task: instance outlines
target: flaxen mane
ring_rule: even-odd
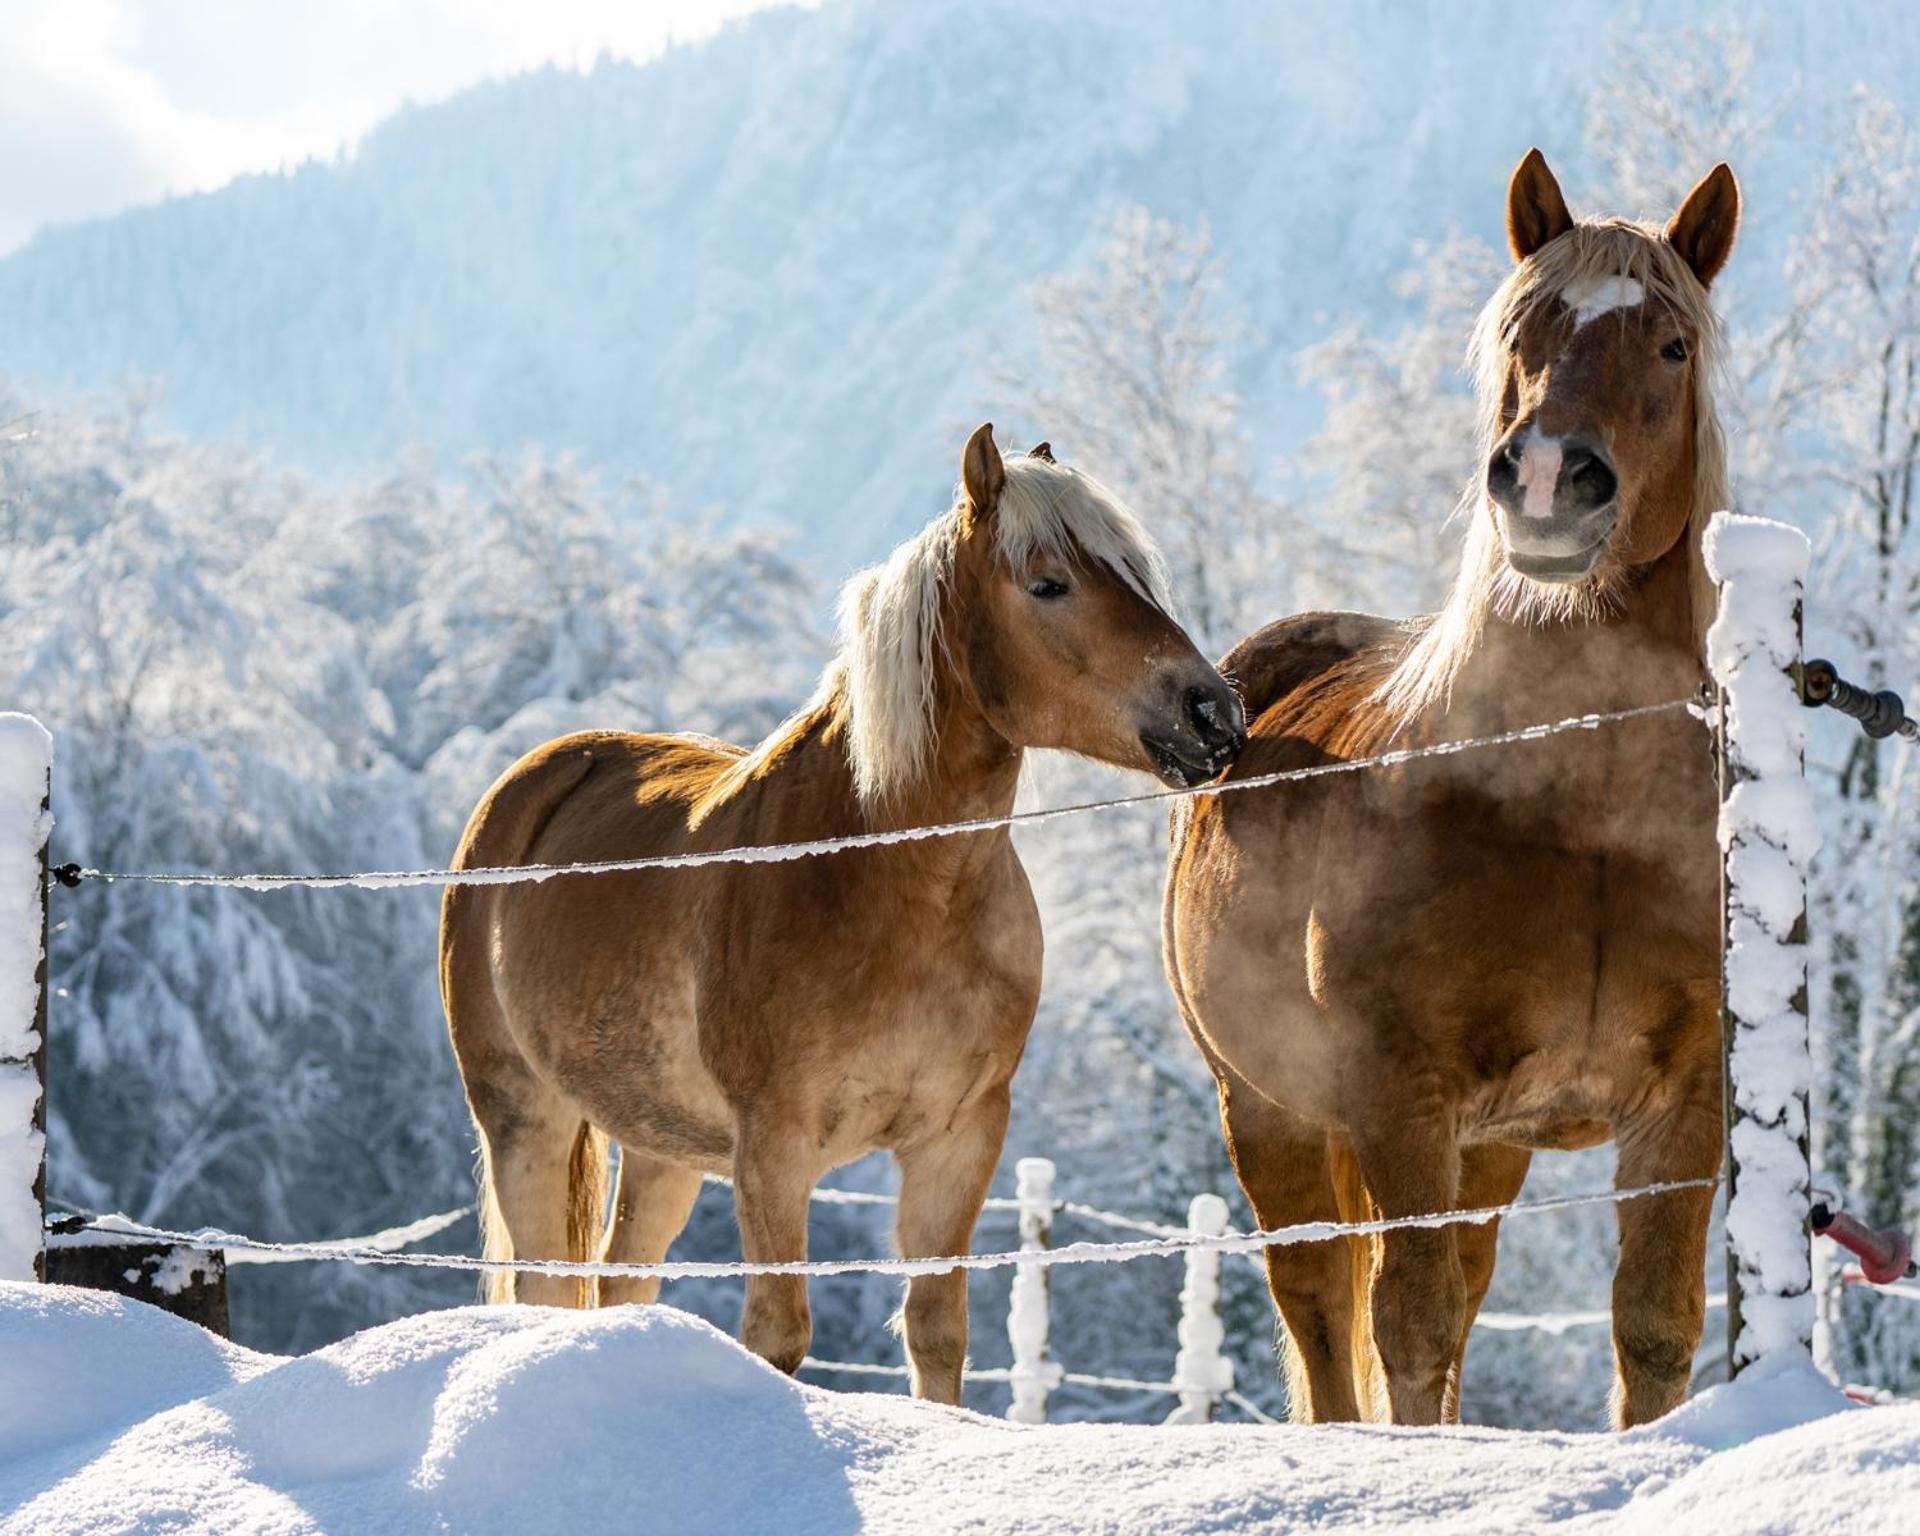
[[[858,795],[863,804],[873,805],[917,783],[934,747],[933,706],[949,579],[968,510],[963,490],[948,511],[898,547],[884,563],[855,574],[843,587],[838,606],[838,649],[810,703],[740,765],[744,775],[823,711],[840,717]],[[1042,557],[1105,567],[1168,614],[1173,612],[1164,560],[1144,528],[1113,492],[1090,477],[1043,458],[1010,454],[1004,461],[1006,480],[994,517],[996,552],[1015,571]]]
[[[1731,506],[1724,439],[1713,400],[1720,363],[1720,326],[1705,288],[1655,225],[1612,219],[1579,223],[1517,265],[1483,310],[1469,342],[1467,361],[1479,403],[1479,462],[1484,464],[1500,434],[1506,356],[1510,341],[1539,305],[1597,291],[1611,280],[1638,282],[1647,299],[1663,302],[1690,332],[1694,366],[1696,471],[1687,537],[1693,575],[1694,620],[1702,641],[1713,616],[1715,597],[1700,548],[1705,524],[1714,512]],[[1484,477],[1477,471],[1461,503],[1469,527],[1458,573],[1442,610],[1411,625],[1405,649],[1374,695],[1403,726],[1445,705],[1489,618],[1536,624],[1586,623],[1605,617],[1615,601],[1617,575],[1564,586],[1537,582],[1520,575],[1505,560],[1497,528],[1486,507]]]

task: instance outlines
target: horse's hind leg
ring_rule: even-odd
[[[1460,1422],[1464,1360],[1473,1324],[1485,1298],[1493,1275],[1500,1224],[1497,1219],[1481,1224],[1462,1224],[1454,1229],[1466,1288],[1466,1312],[1447,1386],[1443,1419],[1450,1424]],[[1482,1144],[1463,1152],[1459,1204],[1462,1209],[1504,1206],[1516,1198],[1524,1182],[1532,1158],[1529,1149],[1502,1144]]]
[[[1363,1416],[1355,1387],[1352,1342],[1354,1318],[1349,1241],[1338,1238],[1323,1242],[1267,1247],[1264,1256],[1270,1289],[1285,1327],[1292,1417],[1299,1422],[1353,1421]],[[1339,1219],[1325,1133],[1287,1113],[1217,1062],[1223,1123],[1236,1173],[1263,1229]]]
[[[671,1244],[683,1228],[701,1189],[701,1173],[622,1146],[613,1214],[603,1258],[614,1263],[657,1264],[663,1260]],[[600,1281],[600,1305],[654,1302],[662,1282],[657,1278],[604,1276]]]
[[[897,1237],[902,1256],[911,1258],[963,1255],[969,1251],[973,1230],[1004,1144],[1010,1106],[1005,1088],[994,1091],[935,1136],[896,1154],[902,1172]],[[903,1316],[913,1395],[948,1404],[959,1403],[968,1339],[967,1271],[954,1270],[939,1274],[913,1276],[908,1280]]]
[[[489,1092],[478,1092],[470,1076],[469,1091],[481,1136],[486,1194],[483,1207],[488,1257],[528,1259],[585,1259],[597,1245],[604,1183],[605,1142],[573,1108],[549,1093],[537,1098],[529,1094],[510,1106]],[[489,1299],[561,1306],[592,1306],[594,1291],[591,1280],[521,1271],[509,1286],[489,1285]]]

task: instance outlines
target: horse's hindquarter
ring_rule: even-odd
[[[717,882],[714,868],[578,875],[476,890],[502,1024],[531,1070],[622,1143],[702,1166],[724,1167],[732,1143],[726,1106],[700,1059],[692,959]],[[605,734],[586,738],[593,765],[549,812],[519,862],[558,863],[652,857],[690,851],[702,841],[691,826],[692,808],[713,780],[736,760],[732,751],[678,738]]]

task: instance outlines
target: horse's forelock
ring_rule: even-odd
[[[1166,566],[1160,552],[1136,517],[1113,492],[1095,479],[1049,460],[1022,456],[1007,463],[1008,481],[994,515],[995,547],[1001,559],[1014,569],[1023,569],[1039,556],[1107,568],[1137,593],[1171,614],[1173,605]]]

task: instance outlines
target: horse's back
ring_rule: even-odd
[[[1299,689],[1340,665],[1390,644],[1403,632],[1399,623],[1379,616],[1349,611],[1322,611],[1290,616],[1264,625],[1236,645],[1221,662],[1221,670],[1240,690],[1250,724]]]
[[[576,800],[618,803],[627,809],[658,807],[685,816],[744,753],[739,747],[704,736],[584,730],[546,742],[523,755],[489,788],[472,814],[454,859],[454,868],[503,868],[536,861],[535,850],[546,854],[559,831],[555,820],[572,821]],[[604,851],[580,857],[619,857]]]

